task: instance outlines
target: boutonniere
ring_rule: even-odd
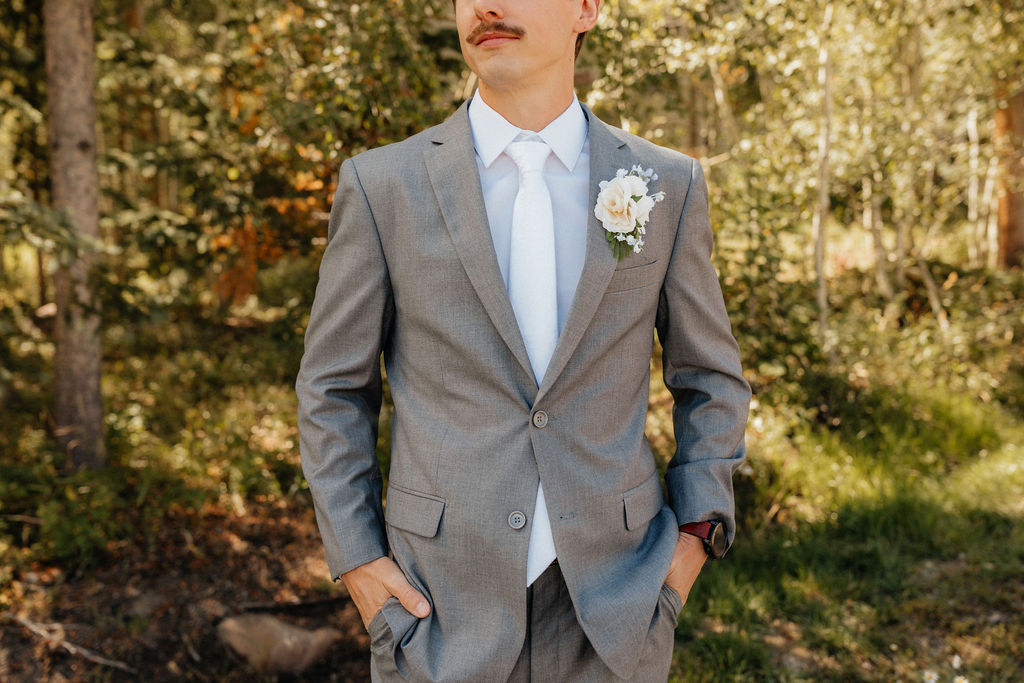
[[[662,201],[665,197],[663,192],[648,194],[648,183],[658,178],[651,168],[646,170],[635,164],[631,170],[619,169],[613,179],[599,182],[600,191],[593,214],[601,221],[606,233],[606,238],[618,260],[622,260],[630,253],[639,253],[643,248],[649,214],[655,203]]]

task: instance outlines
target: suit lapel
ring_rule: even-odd
[[[446,121],[435,129],[432,148],[423,152],[429,179],[458,256],[491,321],[528,376],[533,379],[532,368],[496,258],[478,174],[466,103]],[[538,392],[539,399],[563,371],[594,315],[618,263],[606,241],[603,227],[592,211],[598,195],[600,181],[611,179],[619,168],[629,168],[636,162],[626,142],[585,107],[589,122],[590,160],[587,237],[584,267],[564,326]]]
[[[532,380],[533,371],[498,265],[482,193],[468,117],[468,102],[435,130],[432,139],[434,146],[424,152],[427,172],[443,217],[459,258],[491,321],[517,360]]]
[[[590,161],[587,238],[584,267],[564,326],[540,387],[538,398],[543,395],[558,377],[572,355],[595,313],[618,263],[605,237],[605,230],[593,213],[599,191],[599,183],[614,177],[619,168],[629,169],[636,162],[627,143],[616,135],[616,130],[599,120],[588,108],[584,107],[589,123]]]

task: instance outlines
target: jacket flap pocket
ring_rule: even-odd
[[[657,266],[658,261],[656,260],[648,263],[615,270],[605,292],[625,291],[661,283],[660,270]]]
[[[639,529],[659,513],[664,504],[664,498],[659,478],[655,471],[646,481],[623,494],[623,501],[625,516],[625,525],[627,529],[632,530]]]
[[[432,537],[436,535],[445,505],[445,500],[438,497],[401,488],[394,484],[389,484],[385,509],[385,519],[392,526],[421,536]]]

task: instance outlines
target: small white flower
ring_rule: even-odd
[[[953,679],[953,683],[969,683],[968,679],[962,675],[958,675]]]
[[[938,674],[934,671],[930,670],[926,670],[923,674],[924,683],[937,683],[938,679]]]
[[[955,654],[952,659],[951,665],[954,670],[958,670],[962,664],[962,660],[959,654]]]

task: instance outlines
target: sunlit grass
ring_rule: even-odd
[[[1015,680],[1024,674],[1024,508],[1024,425],[1015,402],[993,400],[1015,376],[1001,373],[1019,363],[1020,304],[1001,309],[1010,337],[970,318],[958,321],[944,337],[927,323],[913,330],[866,329],[856,314],[834,320],[844,339],[837,361],[793,382],[771,380],[755,398],[748,427],[749,461],[737,479],[741,526],[737,544],[725,561],[710,565],[700,579],[679,623],[673,681],[779,680],[921,680],[927,670],[950,682],[955,674],[971,680]]]

